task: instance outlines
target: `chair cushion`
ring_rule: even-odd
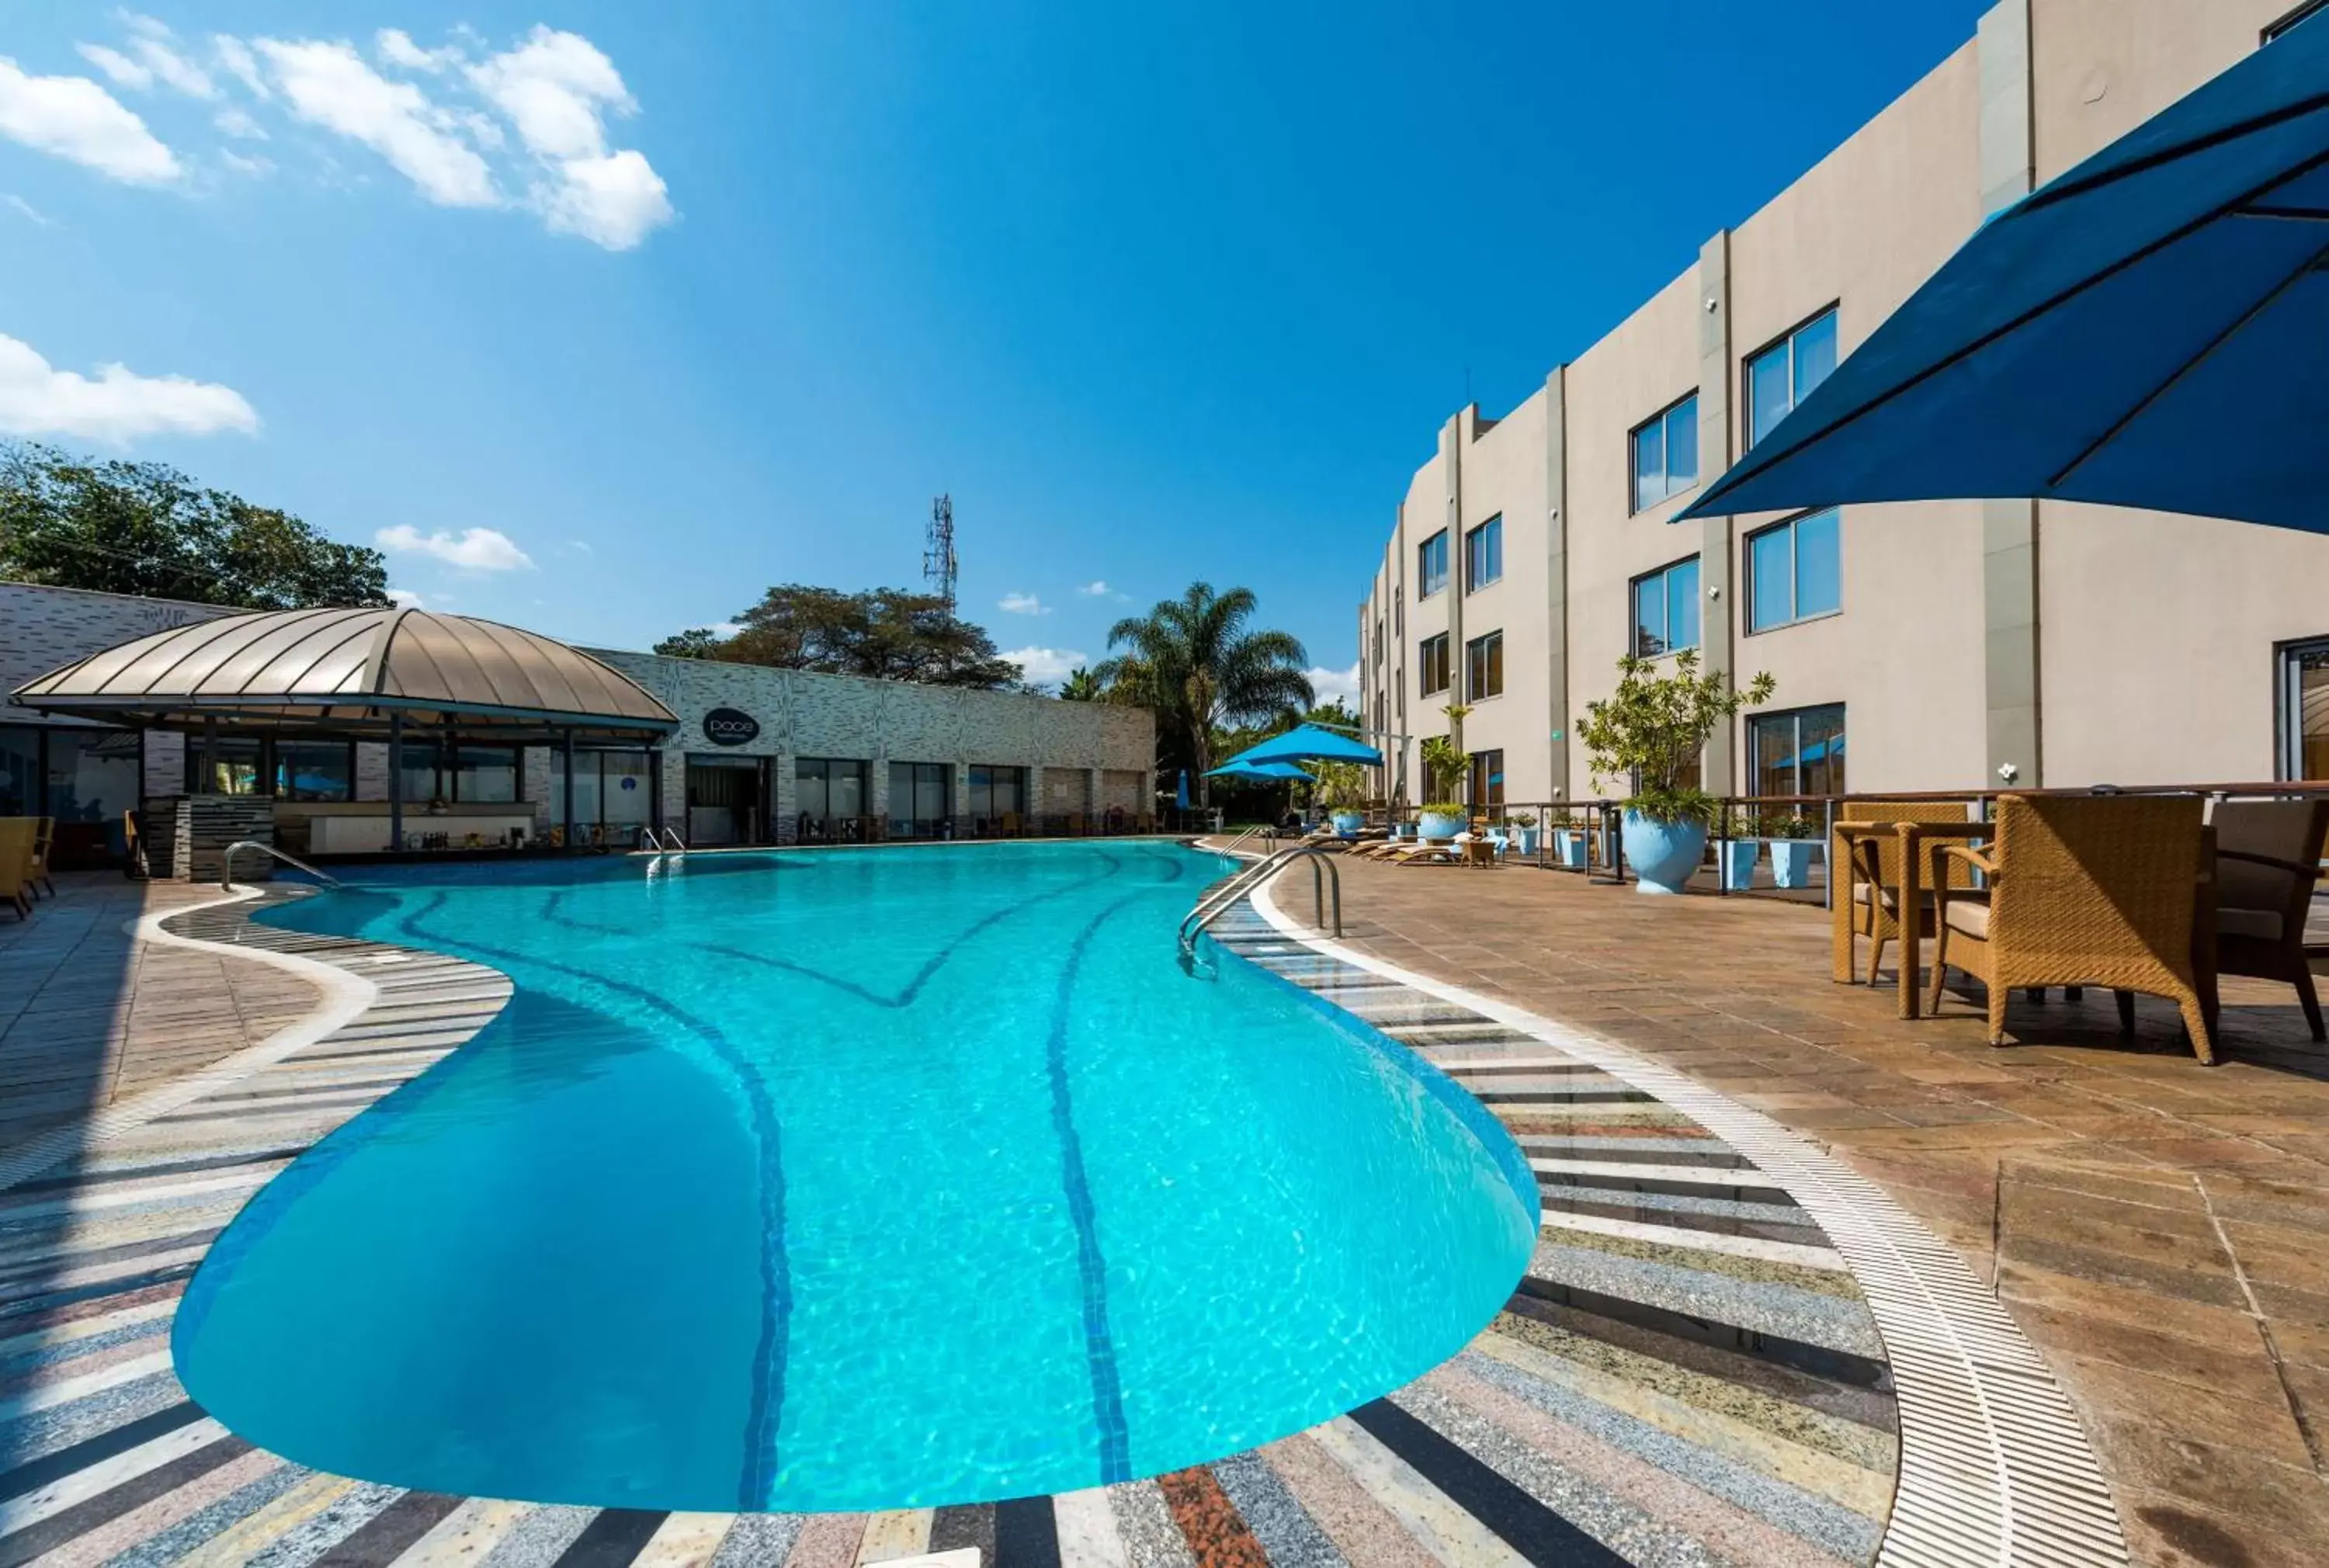
[[[1991,909],[1985,901],[1957,897],[1952,897],[1946,906],[1945,923],[1950,929],[1979,940],[1986,940],[1989,933]]]
[[[1857,906],[1865,906],[1871,902],[1872,886],[1864,881],[1857,881],[1853,885],[1852,895],[1853,902]],[[1889,887],[1880,889],[1882,906],[1889,911],[1897,908],[1898,897],[1894,889]]]
[[[2280,941],[2284,929],[2283,918],[2279,911],[2226,907],[2217,910],[2217,928],[2220,935],[2231,935],[2269,942]]]

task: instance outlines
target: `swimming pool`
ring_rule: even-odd
[[[850,1510],[991,1500],[1155,1475],[1275,1440],[1400,1386],[1458,1350],[1500,1307],[1531,1255],[1538,1206],[1525,1160],[1484,1110],[1411,1054],[1254,967],[1226,960],[1216,981],[1184,976],[1174,961],[1174,926],[1221,861],[1163,843],[949,847],[400,870],[394,879],[285,906],[277,923],[457,954],[507,972],[516,995],[486,1032],[303,1156],[240,1212],[188,1288],[173,1341],[188,1393],[241,1437],[317,1469],[441,1492],[649,1508]]]

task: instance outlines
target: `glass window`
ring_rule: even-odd
[[[1450,684],[1449,640],[1445,633],[1423,640],[1419,648],[1420,695],[1429,696],[1447,690]]]
[[[973,765],[968,769],[969,799],[966,809],[968,816],[991,823],[1007,813],[1018,813],[1024,810],[1024,768]]]
[[[1754,793],[1759,796],[1840,795],[1845,792],[1845,708],[1841,703],[1751,717],[1748,728]]]
[[[1383,624],[1379,616],[1375,624],[1374,662],[1379,665],[1382,662],[1384,654],[1385,638]]]
[[[261,739],[246,736],[220,736],[211,738],[196,733],[188,737],[189,776],[195,793],[233,796],[253,796],[261,793],[264,775]]]
[[[2329,780],[2329,638],[2292,646],[2284,654],[2284,689],[2280,728],[2285,740],[2284,777],[2298,780]]]
[[[41,762],[41,730],[29,726],[0,726],[0,816],[17,817],[48,814],[44,805],[36,805],[46,793]]]
[[[48,735],[46,803],[42,812],[62,822],[103,822],[118,821],[123,812],[139,805],[141,739],[136,731],[52,728]]]
[[[1505,803],[1504,753],[1500,748],[1472,753],[1470,756],[1470,803],[1476,808],[1497,808]]]
[[[1495,631],[1466,643],[1466,701],[1474,701],[1500,695],[1503,690],[1502,632]]]
[[[1392,606],[1392,634],[1396,637],[1404,637],[1403,615],[1403,591],[1395,587]]]
[[[1503,574],[1502,539],[1502,520],[1499,514],[1470,530],[1466,537],[1466,592],[1476,591],[1499,580]]]
[[[342,741],[285,739],[276,743],[272,790],[278,799],[320,802],[343,802],[354,799],[352,744]]]
[[[1697,397],[1694,392],[1632,432],[1633,493],[1631,510],[1636,512],[1660,501],[1696,485],[1698,472]]]
[[[1839,513],[1831,509],[1788,521],[1749,536],[1746,545],[1748,580],[1748,630],[1752,633],[1836,613],[1841,607]]]
[[[1831,373],[1836,363],[1836,312],[1834,306],[1749,360],[1746,371],[1748,415],[1747,445],[1751,448]]]
[[[1419,597],[1427,597],[1440,591],[1446,585],[1448,568],[1448,543],[1447,531],[1442,530],[1419,545],[1418,561]]]
[[[891,835],[904,837],[932,837],[944,831],[950,818],[952,768],[944,764],[891,763],[891,791],[889,810]]]
[[[1693,556],[1633,580],[1631,587],[1635,631],[1633,651],[1637,657],[1650,658],[1700,646],[1701,621],[1699,604],[1700,558]]]
[[[519,800],[520,763],[518,751],[515,747],[461,745],[455,749],[455,800],[491,803],[514,803]]]

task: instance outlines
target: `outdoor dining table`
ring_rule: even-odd
[[[1927,934],[1922,902],[1927,885],[1939,886],[1938,849],[1947,843],[1975,843],[1993,834],[1993,823],[1971,821],[1962,823],[1839,822],[1834,833],[1848,843],[1896,838],[1900,845],[1898,881],[1893,890],[1904,957],[1898,966],[1898,1016],[1906,1020],[1920,1018],[1921,939]],[[2216,918],[2215,834],[2212,827],[2203,826],[2201,869],[2195,884],[2192,948],[2194,981],[2211,1030],[2220,1010]],[[1850,897],[1848,886],[1839,893],[1832,887],[1831,896]]]

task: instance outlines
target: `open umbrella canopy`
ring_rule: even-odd
[[[2329,420],[2329,22],[2301,24],[1992,220],[1681,518],[1872,502],[1979,497],[2063,499],[2218,516],[2329,533],[2329,495],[2319,451]]]
[[[1273,782],[1285,781],[1315,782],[1313,776],[1291,762],[1249,762],[1233,759],[1210,771],[1209,776],[1225,776]]]
[[[1306,724],[1261,742],[1235,756],[1231,762],[1243,763],[1325,761],[1347,762],[1373,766],[1384,765],[1381,752],[1359,740],[1318,725]]]

